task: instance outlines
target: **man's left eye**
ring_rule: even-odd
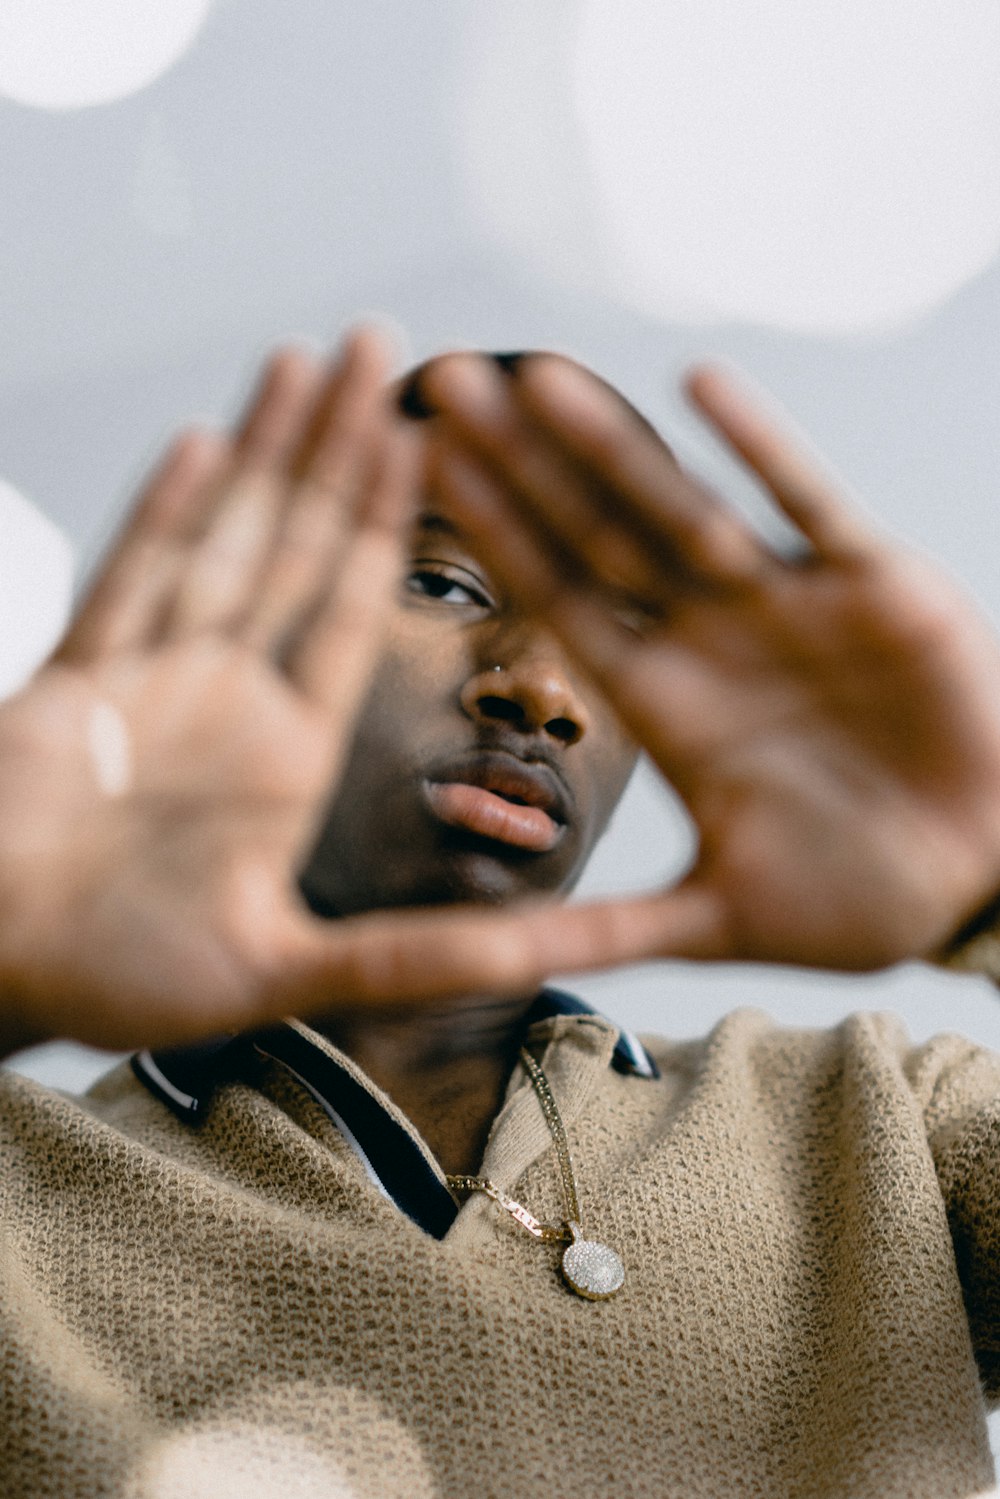
[[[405,586],[409,592],[450,604],[489,607],[491,600],[464,575],[460,578],[450,573],[417,566],[407,576]]]

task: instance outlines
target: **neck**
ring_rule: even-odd
[[[410,1120],[447,1173],[468,1174],[477,1171],[492,1123],[498,1111],[521,1043],[524,1019],[533,997],[515,999],[469,998],[443,1008],[379,1016],[355,1013],[330,1019],[317,1027],[368,1074]]]

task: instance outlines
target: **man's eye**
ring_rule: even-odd
[[[409,592],[442,601],[448,604],[490,607],[491,601],[468,575],[430,569],[425,567],[415,567],[408,575],[405,586]]]

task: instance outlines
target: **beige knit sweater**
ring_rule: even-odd
[[[649,1083],[608,1067],[615,1031],[601,1019],[560,1017],[543,1023],[544,1063],[570,1134],[587,1233],[616,1247],[628,1269],[625,1290],[606,1304],[580,1301],[558,1279],[554,1255],[483,1197],[470,1198],[443,1241],[429,1237],[380,1194],[319,1104],[275,1062],[259,1086],[227,1085],[197,1129],[180,1122],[122,1067],[77,1101],[9,1073],[0,1082],[3,1247],[0,1259],[0,1493],[7,1499],[114,1495],[129,1499],[337,1499],[456,1499],[750,1496],[948,1496],[969,1494],[993,1482],[980,1389],[1000,1391],[1000,1060],[953,1037],[910,1050],[892,1018],[856,1016],[833,1031],[788,1031],[754,1012],[738,1012],[702,1043],[650,1043],[664,1076]],[[535,1096],[518,1069],[489,1144],[484,1169],[540,1217],[563,1216],[555,1153]]]

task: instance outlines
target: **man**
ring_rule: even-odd
[[[785,1033],[757,1015],[735,1015],[702,1044],[639,1043],[540,982],[550,972],[653,955],[761,959],[859,969],[955,950],[987,923],[1000,883],[1000,650],[948,581],[856,518],[776,424],[716,371],[693,376],[692,397],[764,482],[802,537],[798,555],[778,557],[669,456],[616,395],[562,359],[440,359],[419,375],[420,426],[406,431],[390,412],[379,341],[359,333],[328,372],[294,352],[275,359],[234,438],[186,437],[165,461],[54,661],[0,713],[0,944],[8,1049],[53,1034],[144,1049],[79,1101],[6,1077],[0,1114],[5,1240],[0,1267],[6,1491],[27,1494],[253,1493],[656,1495],[968,1494],[991,1480],[979,1378],[996,1391],[999,1062],[954,1039],[911,1051],[889,1021],[859,1016],[831,1033]],[[683,795],[701,834],[695,865],[674,889],[587,908],[553,902],[574,880],[626,781],[638,743]]]

